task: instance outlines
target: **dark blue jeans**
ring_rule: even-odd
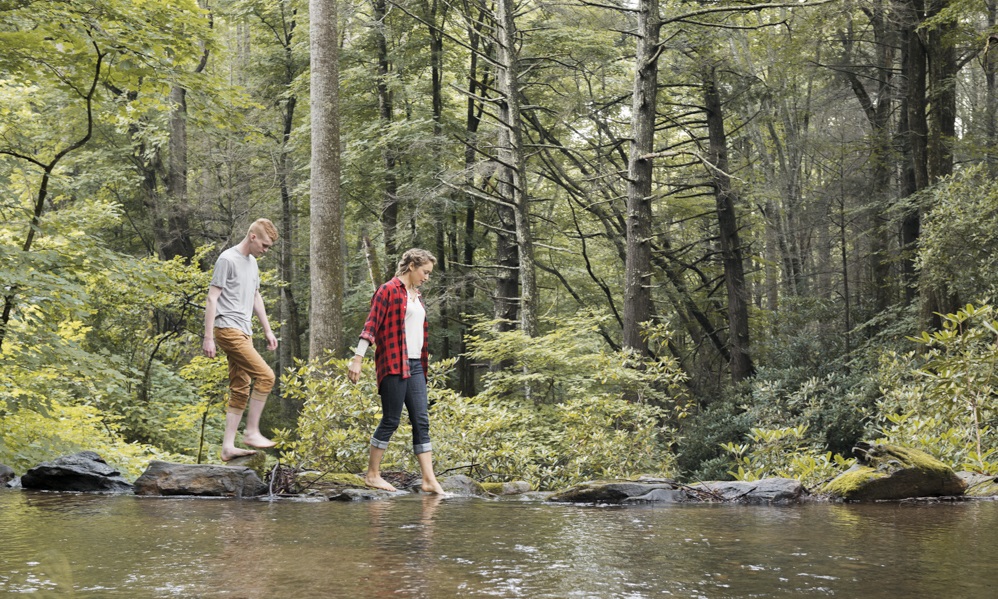
[[[382,405],[382,418],[372,437],[371,444],[379,449],[387,449],[392,436],[399,426],[403,407],[407,410],[412,429],[414,455],[432,451],[429,430],[428,403],[427,395],[426,378],[423,373],[422,363],[419,359],[409,360],[410,378],[404,379],[399,375],[388,375],[382,381],[379,389]]]

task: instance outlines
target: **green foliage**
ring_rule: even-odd
[[[648,372],[633,374],[623,372],[633,357],[601,350],[590,322],[581,318],[564,323],[565,330],[522,343],[517,333],[489,334],[488,347],[503,347],[514,366],[489,378],[489,387],[472,399],[443,386],[455,360],[431,363],[429,393],[431,428],[437,472],[459,469],[480,480],[527,480],[536,488],[558,488],[587,480],[672,472],[675,463],[669,448],[674,439],[675,402],[670,412],[660,405],[624,399],[626,393],[640,392],[643,398],[655,397],[661,401],[679,396],[658,391]],[[286,397],[305,403],[296,431],[279,431],[285,460],[305,468],[332,471],[360,472],[366,468],[370,437],[381,416],[372,373],[366,365],[363,379],[355,386],[346,379],[346,361],[331,360],[320,365],[302,362],[281,379]],[[384,457],[383,468],[417,469],[407,442],[412,432],[404,420]],[[533,402],[508,391],[526,382],[546,387],[544,402]],[[681,374],[660,362],[653,371],[667,386],[681,380]],[[582,344],[569,355],[557,356],[571,349],[570,338]],[[573,358],[584,362],[572,369],[568,363]],[[584,370],[599,365],[603,371]],[[571,381],[557,381],[562,374]],[[586,358],[588,350],[598,355]],[[478,345],[475,352],[487,351]],[[525,369],[526,363],[538,371]]]
[[[994,235],[998,227],[998,181],[989,175],[984,165],[963,169],[922,193],[916,200],[926,213],[922,220],[917,261],[920,269],[920,284],[927,288],[940,290],[950,296],[976,302],[991,301],[998,293],[998,286],[994,274],[998,269],[998,238]]]
[[[605,315],[584,311],[574,316],[560,319],[545,334],[531,338],[519,331],[497,332],[494,322],[478,322],[467,337],[471,359],[510,366],[483,374],[484,395],[505,400],[529,399],[536,403],[559,404],[579,397],[626,397],[635,401],[673,408],[677,419],[685,415],[688,404],[684,386],[686,376],[672,358],[664,357],[658,360],[642,360],[626,351],[612,352],[598,333],[610,318]]]
[[[283,450],[282,459],[302,469],[313,469],[331,472],[361,472],[365,470],[370,439],[380,419],[380,407],[373,370],[365,365],[363,378],[355,386],[346,378],[346,360],[332,359],[321,363],[315,361],[299,362],[280,378],[285,399],[303,404],[296,431],[282,430],[276,431],[275,440]],[[402,468],[404,443],[396,442],[390,446],[383,460],[383,469]],[[409,424],[403,421],[396,434],[397,440],[411,438]]]
[[[175,461],[188,461],[182,456],[169,454],[149,445],[127,443],[118,433],[113,421],[92,406],[69,406],[53,402],[47,408],[45,413],[29,409],[23,409],[12,412],[0,411],[0,463],[5,463],[21,474],[42,462],[51,460],[60,456],[87,450],[95,451],[109,464],[119,469],[126,478],[133,480],[141,474],[152,459]]]
[[[807,487],[817,487],[855,463],[855,458],[845,458],[830,451],[823,451],[809,442],[806,434],[808,429],[807,425],[771,429],[752,428],[747,438],[748,442],[742,444],[726,443],[721,446],[735,458],[735,470],[728,472],[737,480],[749,481],[772,477],[795,478]]]
[[[979,472],[998,473],[998,461],[994,457],[998,448],[998,437],[995,432],[998,416],[995,405],[996,367],[998,363],[998,322],[994,318],[994,307],[968,305],[955,313],[942,316],[943,326],[940,330],[911,338],[925,349],[921,352],[886,352],[878,375],[883,395],[878,404],[878,425],[886,442],[918,448],[948,464]]]

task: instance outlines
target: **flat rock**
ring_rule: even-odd
[[[153,460],[146,470],[135,482],[135,494],[140,495],[249,497],[265,494],[269,491],[255,471],[248,467],[238,466],[199,464],[182,464]]]
[[[704,490],[724,501],[752,504],[774,504],[797,503],[807,494],[802,484],[795,479],[783,478],[768,478],[755,481],[723,481],[699,483],[691,486],[693,489]]]
[[[958,472],[957,474],[967,486],[966,495],[972,497],[998,497],[998,477],[991,475],[967,472]]]
[[[43,463],[28,470],[21,478],[21,486],[26,489],[75,492],[120,494],[132,492],[132,485],[121,476],[120,472],[109,465],[94,451],[84,451],[74,454],[60,457],[52,461]]]
[[[586,503],[621,503],[632,498],[636,498],[646,496],[656,490],[669,491],[679,490],[676,486],[668,482],[656,483],[649,483],[629,481],[590,481],[554,494],[548,500],[555,502]]]

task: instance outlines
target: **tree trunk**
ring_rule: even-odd
[[[658,0],[640,0],[638,4],[638,36],[632,106],[632,137],[629,150],[626,221],[626,242],[623,335],[623,345],[643,355],[648,355],[649,349],[640,327],[651,318],[651,233],[652,211],[652,160],[649,156],[653,151],[657,95],[657,69],[659,33],[660,29]]]
[[[735,206],[736,193],[732,188],[728,173],[727,144],[720,96],[713,67],[705,69],[703,78],[705,106],[709,139],[708,168],[715,196],[719,230],[719,238],[727,296],[727,307],[729,326],[729,367],[732,380],[738,382],[753,375],[754,369],[749,350],[748,294],[745,280],[744,267]]]
[[[169,157],[166,187],[168,197],[167,216],[165,227],[167,235],[160,250],[161,257],[168,260],[180,256],[189,261],[194,255],[195,249],[191,234],[188,198],[187,133],[187,119],[186,90],[178,85],[171,88],[170,101],[172,107],[170,117]]]
[[[396,166],[396,150],[393,144],[387,141],[382,150],[383,166],[385,170],[384,191],[382,202],[381,224],[384,238],[385,256],[386,263],[390,266],[392,261],[399,256],[397,239],[398,204]],[[377,53],[377,89],[380,125],[386,133],[393,120],[393,97],[388,85],[390,66],[385,20],[386,16],[386,0],[374,0],[373,4]]]
[[[341,256],[342,232],[342,211],[339,183],[340,177],[337,4],[336,0],[310,0],[310,31],[311,97],[310,110],[312,127],[311,131],[310,248],[311,303],[309,315],[310,340],[309,357],[313,359],[321,358],[325,351],[339,352],[342,348],[343,261]]]
[[[917,29],[924,11],[922,0],[906,0],[901,31],[902,43],[902,76],[906,83],[905,90],[906,143],[909,153],[913,192],[925,189],[929,184],[927,153],[927,142],[928,134],[926,90],[927,60],[926,51]],[[909,304],[917,299],[918,288],[915,264],[917,244],[920,233],[920,215],[917,209],[912,208],[903,217],[901,231],[902,273],[906,300]]]
[[[514,0],[497,0],[497,66],[498,86],[502,99],[499,104],[500,133],[499,138],[499,169],[504,172],[500,177],[500,196],[512,206],[520,284],[519,302],[521,330],[530,337],[536,336],[538,327],[536,306],[537,294],[529,200],[526,185],[526,172],[522,133],[519,81],[519,64]]]

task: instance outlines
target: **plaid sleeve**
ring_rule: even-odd
[[[371,307],[368,318],[360,335],[360,339],[366,339],[371,345],[377,345],[376,337],[379,326],[383,323],[390,303],[390,294],[387,284],[383,284],[377,290],[371,300]]]

